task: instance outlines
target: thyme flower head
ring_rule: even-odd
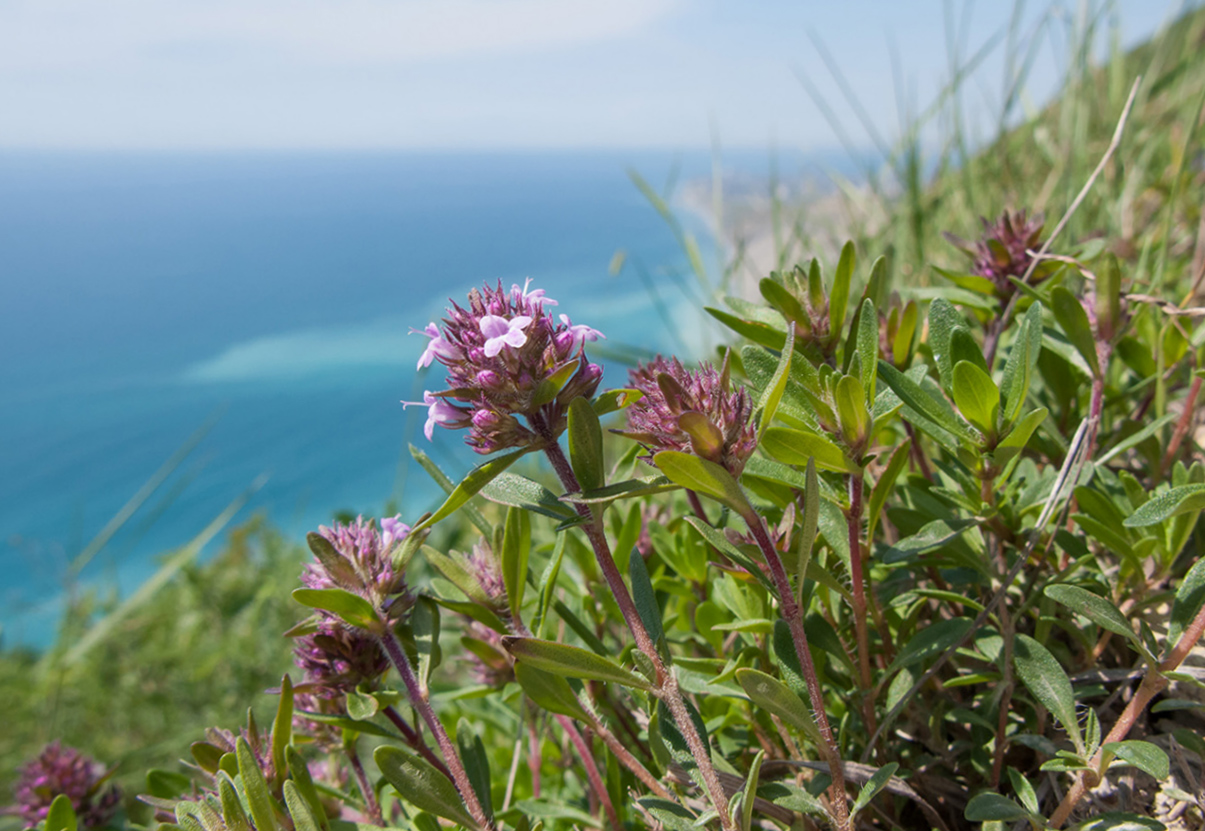
[[[373,683],[388,671],[389,661],[376,639],[362,630],[350,628],[330,619],[322,619],[316,631],[296,638],[293,651],[295,664],[305,672],[301,684],[316,696],[331,700],[339,699],[362,683]]]
[[[408,535],[410,529],[397,517],[381,519],[379,528],[373,521],[359,517],[352,523],[338,523],[332,527],[320,526],[318,535],[311,535],[311,546],[325,541],[333,551],[306,565],[300,580],[307,588],[318,589],[341,588],[364,597],[379,611],[396,623],[412,603],[403,573],[396,569],[392,555],[393,547]]]
[[[982,217],[983,234],[979,240],[969,243],[951,234],[946,234],[947,239],[972,259],[971,273],[988,280],[993,284],[996,295],[1004,305],[1017,290],[1010,278],[1021,279],[1030,266],[1034,258],[1027,252],[1040,250],[1042,244],[1041,235],[1044,225],[1041,215],[1028,218],[1025,209],[1012,213],[1006,210],[994,223]],[[1037,284],[1050,273],[1050,264],[1037,266],[1030,279],[1031,284]]]
[[[472,619],[466,619],[465,628],[466,635],[461,640],[467,651],[469,672],[476,683],[498,689],[515,679],[512,659],[502,645],[502,635],[492,628]]]
[[[465,558],[469,572],[477,582],[486,596],[501,608],[505,608],[507,604],[505,585],[500,565],[491,547],[484,539],[480,539],[474,545],[472,550]]]
[[[441,325],[432,322],[419,332],[430,339],[417,364],[421,369],[437,362],[447,368],[447,389],[424,393],[423,402],[402,402],[407,406],[420,404],[429,408],[424,433],[431,440],[436,425],[451,429],[469,429],[466,442],[483,455],[511,447],[525,447],[557,437],[565,428],[569,403],[573,398],[592,395],[601,379],[601,367],[586,360],[584,344],[605,336],[587,325],[574,325],[567,315],[560,315],[558,324],[544,307],[558,305],[539,289],[531,290],[529,283],[504,290],[501,283],[471,290],[466,307],[453,303]]]
[[[55,741],[44,748],[39,755],[20,768],[14,790],[14,810],[30,828],[47,818],[52,801],[59,795],[66,795],[71,802],[81,829],[96,829],[107,825],[116,812],[120,802],[120,791],[115,785],[107,783],[110,772],[94,760],[74,749]]]
[[[629,372],[629,383],[645,395],[628,409],[628,430],[623,434],[644,444],[651,453],[645,460],[651,462],[652,454],[665,450],[688,452],[723,466],[734,475],[739,475],[756,446],[756,431],[750,420],[753,407],[750,397],[743,387],[731,388],[727,365],[718,370],[706,362],[690,372],[675,358],[669,359],[659,356]]]

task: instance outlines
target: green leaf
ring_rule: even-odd
[[[1001,385],[1001,407],[1003,423],[1010,424],[1017,418],[1028,394],[1042,346],[1042,305],[1035,302],[1030,307],[1023,319],[1003,370]]]
[[[470,828],[476,828],[476,823],[465,808],[463,799],[452,782],[429,763],[416,755],[395,746],[381,746],[374,751],[373,756],[382,774],[401,796],[420,810],[426,811]]]
[[[1176,592],[1172,607],[1167,637],[1168,651],[1171,651],[1182,637],[1183,633],[1191,624],[1205,604],[1205,557],[1200,557],[1186,574]]]
[[[879,317],[873,301],[868,297],[863,301],[859,314],[857,341],[857,351],[862,369],[861,383],[866,395],[866,402],[874,401],[877,376],[877,369],[879,346]]]
[[[276,773],[277,781],[283,779],[286,768],[285,750],[291,742],[292,736],[293,702],[293,686],[289,675],[285,674],[282,679],[280,696],[271,734],[271,743],[273,766]]]
[[[432,598],[425,596],[418,596],[410,614],[410,623],[416,649],[417,658],[416,675],[422,689],[426,690],[432,669],[439,664],[440,656],[439,636],[440,632],[440,619],[439,606]]]
[[[1030,819],[1030,812],[1011,799],[1000,794],[985,792],[976,795],[968,802],[964,811],[964,818],[971,822],[1011,822]]]
[[[976,340],[964,326],[958,326],[953,330],[950,340],[950,354],[951,360],[955,366],[961,361],[967,361],[981,370],[986,374],[990,375],[990,370],[986,363],[986,360]]]
[[[612,483],[606,486],[592,491],[569,494],[561,497],[561,501],[576,504],[595,504],[608,503],[622,499],[639,497],[672,491],[679,487],[663,474],[649,477],[626,480]]]
[[[1026,635],[1017,634],[1014,646],[1014,665],[1018,675],[1031,694],[1056,717],[1073,742],[1078,752],[1083,754],[1085,750],[1075,710],[1075,699],[1070,681],[1058,661],[1041,643]]]
[[[45,831],[77,831],[77,818],[70,798],[65,794],[57,794],[51,804],[45,822]]]
[[[911,358],[919,314],[917,303],[913,300],[909,300],[904,306],[894,338],[892,342],[891,355],[892,362],[898,366],[906,366]]]
[[[975,430],[952,414],[942,403],[937,401],[917,383],[890,364],[880,360],[879,375],[904,403],[933,422],[937,426],[959,437],[976,444],[982,439]]]
[[[663,826],[672,831],[698,831],[695,815],[682,805],[672,801],[655,797],[642,797],[637,800],[638,804]]]
[[[662,451],[653,456],[654,465],[676,484],[711,497],[733,509],[743,516],[749,513],[752,509],[735,478],[722,466],[690,454],[676,451]]]
[[[511,636],[503,638],[503,646],[519,661],[526,661],[536,668],[564,677],[612,682],[642,690],[649,690],[653,687],[645,678],[622,667],[610,659],[571,645],[538,639]]]
[[[867,505],[868,530],[867,539],[874,540],[874,531],[887,497],[893,490],[899,474],[906,468],[912,443],[910,438],[905,438],[903,442],[894,450],[890,459],[872,489]]]
[[[605,462],[603,452],[602,432],[598,416],[587,400],[579,397],[570,402],[568,416],[568,446],[572,468],[582,490],[588,491],[602,487],[605,483]]]
[[[928,315],[928,342],[938,369],[942,385],[948,391],[952,385],[952,375],[954,363],[951,356],[951,340],[955,328],[965,326],[966,320],[954,307],[951,303],[943,298],[936,298],[930,305]]]
[[[765,434],[762,440],[762,447],[774,457],[788,464],[805,466],[811,459],[821,469],[845,473],[858,473],[860,469],[837,445],[825,437],[818,434],[784,427],[771,427]]]
[[[146,773],[146,787],[149,795],[161,799],[176,799],[191,789],[193,781],[191,777],[178,772],[159,769],[152,769]]]
[[[827,820],[831,820],[828,813],[823,804],[806,790],[790,781],[776,781],[765,785],[761,788],[758,795],[785,809],[808,815],[819,817]]]
[[[576,515],[572,508],[566,505],[550,490],[537,482],[520,475],[507,472],[500,474],[483,488],[479,495],[492,502],[503,505],[520,508],[559,520],[571,519]],[[493,531],[487,527],[483,532],[488,537]]]
[[[783,285],[768,276],[759,282],[759,290],[763,298],[772,306],[781,313],[789,323],[802,323],[808,321],[808,316],[797,298],[786,289]]]
[[[699,786],[703,789],[704,783],[696,761],[688,743],[678,724],[677,724],[664,700],[658,699],[656,709],[662,737],[674,761],[689,773]],[[709,747],[708,732],[700,714],[689,700],[682,699],[692,724],[704,747]]]
[[[289,814],[293,821],[295,831],[320,831],[320,826],[309,806],[292,780],[283,782],[283,794]]]
[[[1015,769],[1010,767],[1007,772],[1014,791],[1027,810],[1035,814],[1040,812],[1040,804],[1034,787],[1024,775]]]
[[[1125,617],[1111,601],[1077,586],[1065,584],[1054,584],[1046,587],[1043,594],[1109,631],[1123,636],[1134,644],[1140,653],[1153,660]]]
[[[593,816],[585,811],[562,802],[544,797],[537,799],[527,799],[516,802],[514,807],[522,816],[537,817],[550,820],[564,820],[577,824],[582,827],[598,828],[602,829],[603,825],[599,818]],[[554,827],[561,828],[561,824],[557,823]]]
[[[428,545],[423,545],[421,549],[426,560],[445,578],[474,602],[488,608],[493,608],[497,605],[486,593],[475,576],[469,573],[465,565],[460,558],[446,554]]]
[[[240,800],[235,786],[229,776],[223,772],[218,778],[218,787],[223,821],[228,831],[251,831],[252,827]]]
[[[994,435],[999,411],[999,391],[988,374],[973,363],[966,361],[959,361],[953,368],[953,398],[961,414],[973,425],[986,435]]]
[[[592,401],[592,405],[597,415],[602,416],[623,409],[640,400],[644,394],[638,390],[629,388],[620,388],[606,391],[600,394]]]
[[[329,829],[329,822],[314,784],[306,762],[296,750],[291,746],[286,749],[286,760],[287,768],[294,784],[300,795],[304,798],[321,829]],[[249,831],[249,826],[235,830],[227,820],[228,831]]]
[[[655,644],[661,645],[665,637],[662,619],[662,612],[655,595],[644,559],[637,550],[633,550],[629,559],[629,577],[632,587],[633,598],[639,615],[649,635]],[[664,650],[663,657],[668,658],[668,652]]]
[[[363,588],[364,584],[351,561],[339,553],[325,537],[315,532],[309,532],[306,536],[307,546],[319,561],[325,571],[338,583],[345,585],[352,585]]]
[[[939,549],[958,537],[977,523],[973,520],[934,520],[926,524],[915,533],[903,538],[881,555],[885,564],[893,564],[909,560],[922,554]]]
[[[879,767],[859,792],[850,811],[851,818],[856,816],[859,812],[869,805],[872,799],[887,786],[894,773],[899,767],[898,763],[891,762]]]
[[[763,322],[747,320],[712,307],[705,307],[705,311],[713,317],[739,334],[753,342],[777,351],[783,349],[786,337],[782,330]]]
[[[1039,425],[1046,419],[1049,411],[1045,408],[1039,408],[1027,414],[1018,421],[1014,425],[1005,437],[998,442],[993,453],[993,461],[1002,468],[1023,451]]]
[[[888,670],[888,674],[896,670],[927,660],[938,657],[951,649],[964,638],[973,623],[972,619],[960,617],[936,622],[926,626],[914,635],[897,655],[891,666]]]
[[[1077,826],[1077,831],[1167,831],[1167,826],[1153,818],[1128,812],[1112,811],[1095,816]]]
[[[699,518],[694,516],[687,516],[686,520],[703,538],[707,542],[762,582],[768,589],[772,588],[772,584],[766,576],[756,561],[734,544],[721,532]]]
[[[1105,754],[1111,754],[1124,761],[1138,768],[1158,780],[1165,780],[1169,775],[1169,758],[1165,751],[1150,742],[1135,740],[1112,742],[1103,745],[1102,750]]]
[[[1205,509],[1205,484],[1189,484],[1173,488],[1161,494],[1154,496],[1123,521],[1126,527],[1143,527],[1158,524],[1172,517]]]
[[[527,582],[528,564],[531,546],[530,518],[528,512],[520,508],[511,507],[507,510],[501,549],[500,564],[512,619],[519,619],[523,597]]]
[[[755,412],[760,414],[758,421],[758,438],[759,442],[777,411],[789,378],[795,339],[795,327],[793,323],[788,329],[786,341],[774,373],[759,399]]]
[[[373,607],[367,600],[342,589],[309,589],[303,588],[292,591],[293,599],[305,606],[335,614],[350,625],[373,632],[380,631],[382,624]]]
[[[278,831],[279,827],[276,817],[276,810],[263,773],[246,739],[240,736],[236,743],[236,755],[239,773],[251,815],[257,831]]]
[[[835,397],[844,440],[850,447],[861,447],[868,440],[871,426],[870,414],[867,408],[865,391],[861,382],[853,375],[845,375],[836,383]]]
[[[1111,340],[1118,332],[1121,322],[1120,298],[1121,290],[1121,270],[1116,256],[1111,252],[1106,255],[1104,268],[1098,272],[1096,288],[1096,310],[1098,326],[1103,339]]]
[[[765,754],[764,748],[756,753],[743,787],[739,828],[743,831],[750,831],[756,795],[760,776],[760,772]]]
[[[456,738],[457,746],[472,788],[487,816],[493,817],[491,789],[491,775],[488,757],[482,740],[471,724],[465,718],[461,718],[457,724]]]
[[[520,457],[529,451],[529,448],[522,448],[493,458],[479,465],[469,472],[454,489],[439,509],[412,529],[411,534],[425,530],[454,513],[471,498],[479,493],[487,484],[504,471]]]
[[[455,484],[433,460],[422,450],[411,443],[408,447],[410,454],[446,494],[450,494],[455,488]],[[466,505],[463,509],[466,516],[484,535],[489,536],[492,532],[492,528],[481,513],[473,505]],[[415,539],[421,541],[424,535],[415,535]],[[404,547],[409,538],[403,541]]]
[[[833,282],[829,295],[829,309],[830,333],[837,336],[844,330],[844,322],[856,258],[855,249],[852,241],[847,241],[843,247],[835,273]]]
[[[820,734],[811,710],[787,684],[763,672],[749,668],[736,669],[735,678],[745,692],[754,703],[801,731],[818,747],[822,747]]]
[[[545,710],[570,717],[588,724],[593,724],[593,720],[582,705],[568,682],[563,677],[538,669],[533,665],[524,661],[517,661],[514,667],[515,676],[517,681],[531,700]]]
[[[1099,376],[1101,371],[1097,354],[1095,337],[1086,313],[1078,298],[1063,286],[1054,286],[1050,295],[1052,311],[1066,337],[1084,359],[1094,376]]]

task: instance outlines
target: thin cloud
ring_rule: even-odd
[[[0,0],[0,69],[81,69],[128,63],[141,57],[169,58],[178,48],[182,58],[201,49],[211,52],[254,52],[299,63],[332,64],[396,64],[428,60],[562,49],[634,34],[674,12],[679,0],[457,0],[284,0],[190,2],[155,0],[116,0],[102,4],[86,0]]]

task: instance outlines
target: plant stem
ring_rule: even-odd
[[[861,526],[864,482],[861,474],[848,474],[848,490],[850,501],[848,516],[848,529],[853,615],[857,645],[857,655],[863,699],[863,714],[869,732],[873,733],[875,729],[873,702],[873,683],[871,675],[867,619],[868,615],[861,536]]]
[[[418,752],[430,763],[451,780],[451,773],[443,763],[423,741],[420,734],[404,720],[400,714],[391,706],[386,706],[382,711],[387,718],[398,728],[408,745]]]
[[[1183,404],[1183,410],[1161,463],[1160,472],[1161,477],[1170,467],[1175,458],[1184,439],[1188,432],[1196,413],[1195,409],[1196,403],[1202,384],[1203,379],[1199,376],[1194,376],[1189,392]]]
[[[735,831],[736,827],[728,810],[727,798],[711,760],[709,750],[696,729],[674,675],[668,671],[640,616],[612,556],[603,528],[600,514],[579,503],[575,510],[588,520],[583,526],[605,579],[635,640],[637,648],[647,656],[655,668],[657,691],[669,710],[689,747],[703,779],[711,801],[724,831]],[[538,414],[529,420],[545,443],[544,450],[563,487],[571,493],[581,490],[572,468],[548,426]]]
[[[1124,740],[1153,697],[1166,688],[1169,682],[1164,673],[1175,671],[1185,659],[1205,632],[1205,607],[1203,607],[1182,634],[1169,656],[1157,666],[1149,667],[1139,688],[1102,743],[1102,747],[1111,742]],[[1103,751],[1098,750],[1089,763],[1092,770],[1080,775],[1059,805],[1049,822],[1050,827],[1058,829],[1065,821],[1090,785],[1094,785],[1095,781],[1089,783],[1089,773],[1093,780],[1100,780],[1097,771],[1101,764]]]
[[[453,781],[470,814],[479,827],[488,831],[495,831],[495,823],[485,812],[472,787],[466,771],[456,749],[421,689],[403,649],[391,629],[385,627],[377,635],[380,642],[403,681],[412,707],[416,710],[436,739]]]
[[[1101,745],[1123,740],[1139,716],[1153,697],[1167,686],[1168,681],[1162,674],[1152,669],[1144,678],[1139,688]],[[1099,780],[1096,770],[1100,766],[1102,759],[1102,751],[1098,750],[1089,763],[1093,770],[1080,775],[1057,808],[1049,822],[1049,827],[1057,829],[1067,820],[1071,812],[1089,787],[1088,774],[1092,773],[1092,779]]]
[[[577,750],[585,765],[587,777],[615,831],[622,831],[623,827],[616,813],[614,806],[600,774],[589,745],[568,716],[557,715],[556,718]]]
[[[828,762],[832,783],[829,792],[834,809],[837,828],[843,831],[850,826],[840,750],[827,717],[823,697],[804,630],[802,610],[796,601],[781,560],[769,537],[762,517],[754,511],[744,518],[760,548],[770,570],[779,598],[781,614],[790,629],[796,653],[808,690],[813,712],[824,746],[819,749]]]
[[[379,804],[354,745],[344,745],[344,750],[366,804],[366,808],[370,819],[374,824],[381,827],[385,826]]]

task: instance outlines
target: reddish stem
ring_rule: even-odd
[[[787,622],[808,690],[817,724],[824,746],[818,749],[826,756],[832,779],[830,798],[834,807],[837,829],[845,829],[850,826],[840,750],[827,717],[822,693],[804,630],[802,610],[796,601],[787,575],[780,558],[770,539],[761,516],[754,511],[744,517],[769,567],[779,598],[782,617]]]
[[[484,810],[472,786],[456,748],[423,693],[410,665],[409,661],[395,635],[388,627],[384,627],[377,635],[386,653],[401,677],[412,707],[416,710],[436,739],[453,781],[470,814],[479,827],[488,831],[495,831],[496,826]]]
[[[407,744],[418,752],[433,766],[450,779],[452,778],[451,773],[443,763],[425,743],[417,731],[406,722],[392,706],[387,706],[382,711],[401,733]]]
[[[1199,376],[1194,376],[1189,392],[1184,402],[1183,411],[1174,431],[1161,465],[1160,470],[1161,475],[1168,470],[1175,459],[1180,447],[1190,428],[1194,417],[1196,413],[1195,409],[1196,401],[1201,389],[1203,379]]]
[[[581,504],[575,504],[576,511],[588,520],[583,527],[591,543],[602,573],[641,652],[647,656],[655,669],[657,692],[666,705],[685,740],[698,767],[713,806],[725,831],[735,831],[736,827],[729,812],[726,796],[710,757],[709,749],[696,729],[674,675],[668,671],[640,616],[612,556],[601,522],[601,514]],[[537,414],[528,420],[544,441],[544,451],[565,489],[570,492],[579,492],[580,487],[572,468],[547,424]]]

